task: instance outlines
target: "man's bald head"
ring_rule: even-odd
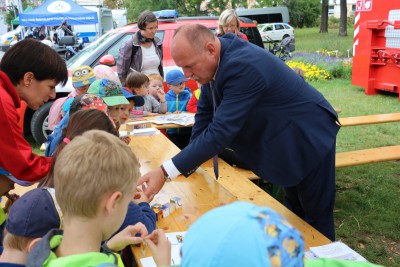
[[[207,83],[212,80],[216,71],[218,65],[221,45],[219,39],[205,26],[194,24],[189,24],[180,27],[176,31],[171,44],[171,55],[177,66],[181,67],[186,77],[189,77],[203,84]]]
[[[203,49],[205,49],[204,45],[208,42],[214,42],[215,36],[211,30],[204,26],[199,24],[187,24],[178,28],[175,32],[172,43],[172,47],[176,46],[176,42],[188,42],[194,48],[199,52]]]

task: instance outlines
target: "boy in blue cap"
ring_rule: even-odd
[[[188,102],[192,96],[190,89],[185,88],[185,83],[187,80],[184,76],[183,72],[179,69],[175,69],[168,72],[166,76],[166,81],[167,85],[170,90],[165,94],[165,98],[167,103],[168,108],[167,112],[176,113],[185,112],[187,111],[186,107]],[[167,133],[171,141],[182,150],[189,142],[191,134],[191,127],[186,128],[167,129]]]
[[[19,198],[11,207],[5,225],[5,231],[3,243],[4,250],[0,258],[0,266],[4,267],[8,266],[21,267],[25,266],[26,261],[28,254],[36,243],[50,230],[54,228],[59,228],[61,224],[61,220],[59,214],[56,209],[51,194],[47,189],[37,188],[26,193]]]

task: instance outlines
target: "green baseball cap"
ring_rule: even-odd
[[[90,86],[87,93],[90,94],[94,94],[100,96],[106,104],[108,106],[113,106],[125,104],[129,104],[129,102],[124,96],[121,85],[117,82],[112,80],[106,79],[101,79],[93,82]]]

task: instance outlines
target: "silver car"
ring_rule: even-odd
[[[278,41],[282,41],[284,38],[289,37],[294,37],[294,28],[288,24],[286,23],[267,23],[265,24],[259,24],[257,27],[263,40],[263,42]]]

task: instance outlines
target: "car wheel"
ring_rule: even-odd
[[[290,35],[285,34],[282,39],[282,41],[286,38],[291,36],[288,36]]]
[[[31,132],[33,137],[38,144],[40,144],[44,143],[47,139],[47,137],[51,132],[48,127],[48,117],[50,109],[53,103],[52,101],[46,103],[37,110],[35,112],[31,120]]]

